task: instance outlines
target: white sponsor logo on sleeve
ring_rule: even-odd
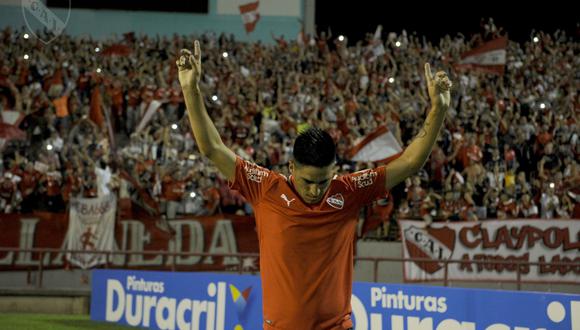
[[[361,171],[356,173],[351,177],[353,182],[354,182],[356,188],[359,189],[367,187],[372,185],[378,175],[378,173],[374,170],[369,169],[367,170]]]
[[[248,180],[253,181],[257,183],[261,183],[264,177],[268,177],[269,175],[268,171],[254,164],[248,163],[250,162],[245,162],[244,165],[244,170],[246,174]]]

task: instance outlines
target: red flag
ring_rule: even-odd
[[[353,161],[375,162],[382,162],[387,163],[401,155],[402,149],[399,143],[387,127],[382,126],[366,136],[349,151],[349,155]]]
[[[18,128],[17,126],[5,124],[6,123],[0,123],[0,140],[25,140],[26,138],[26,133]]]
[[[96,85],[91,92],[90,105],[90,109],[89,118],[96,124],[100,127],[103,127],[104,119],[101,107],[102,105],[102,101],[101,99],[100,88]]]
[[[455,65],[455,69],[459,70],[464,69],[471,69],[483,72],[493,73],[503,75],[504,73],[506,61],[506,51],[508,39],[504,36],[490,41],[477,48],[471,50],[462,54],[459,63]]]
[[[149,214],[154,215],[159,215],[159,205],[155,199],[151,196],[147,190],[143,188],[139,182],[131,175],[125,170],[120,170],[120,177],[126,180],[136,189],[138,194],[141,199],[140,204]]]
[[[126,56],[124,57],[131,55],[132,51],[132,50],[129,46],[122,44],[114,44],[110,46],[104,49],[105,50],[101,53],[105,56],[114,56],[112,55],[121,56]]]
[[[240,11],[246,32],[249,33],[253,31],[260,17],[258,10],[259,1],[248,3],[239,6]]]

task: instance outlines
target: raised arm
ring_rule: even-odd
[[[199,41],[194,41],[194,51],[193,55],[189,50],[182,50],[180,58],[176,63],[179,70],[179,79],[182,89],[189,119],[194,136],[201,153],[210,159],[219,170],[228,180],[233,181],[235,174],[235,168],[236,156],[230,149],[225,146],[216,128],[206,110],[203,97],[199,87],[199,83],[201,75],[201,54]]]
[[[425,76],[431,102],[431,109],[421,130],[414,140],[405,150],[401,156],[387,165],[386,188],[390,189],[406,178],[419,171],[426,161],[432,149],[444,120],[445,116],[450,104],[450,89],[452,85],[445,72],[441,71],[437,72],[434,78],[431,72],[430,66],[427,62],[425,65]]]

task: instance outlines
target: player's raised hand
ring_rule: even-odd
[[[201,54],[199,41],[195,39],[194,44],[194,53],[192,54],[190,50],[186,49],[182,49],[179,59],[175,62],[179,70],[178,74],[180,83],[183,88],[187,88],[196,87],[200,80],[201,74]]]
[[[447,75],[444,71],[439,71],[433,76],[431,71],[430,64],[426,62],[425,67],[425,76],[428,88],[429,96],[433,104],[442,109],[447,110],[450,105],[450,92],[452,84]]]

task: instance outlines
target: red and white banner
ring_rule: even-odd
[[[543,265],[519,265],[522,282],[547,282],[580,283],[580,220],[490,220],[478,222],[434,223],[428,228],[423,221],[414,221],[400,220],[400,224],[404,258],[426,258],[433,261],[405,262],[404,275],[406,281],[440,281],[444,279],[445,269],[443,259],[461,260],[461,263],[448,263],[448,279],[464,281],[517,281],[518,262],[541,262]],[[558,262],[574,262],[576,266],[557,265]],[[495,260],[508,262],[503,264],[493,264]]]
[[[121,213],[121,219],[115,224],[113,252],[134,252],[134,254],[111,254],[108,261],[110,266],[137,269],[170,269],[174,263],[180,270],[197,271],[214,271],[237,270],[241,262],[244,270],[257,271],[259,267],[259,259],[252,257],[247,257],[242,260],[230,257],[205,257],[194,255],[184,255],[175,257],[169,257],[156,253],[157,251],[172,252],[211,253],[233,254],[240,253],[258,253],[258,239],[255,229],[255,220],[251,217],[225,214],[208,217],[200,217],[184,216],[178,219],[168,221],[175,232],[173,236],[154,225],[160,218],[151,216],[134,205],[131,210],[126,210]],[[35,212],[31,214],[1,214],[0,219],[0,248],[13,248],[17,250],[42,249],[67,249],[67,226],[70,226],[68,216],[64,213]],[[41,255],[36,252],[0,252],[0,271],[25,270],[39,266]],[[66,253],[52,253],[43,255],[43,264],[45,269],[59,269],[67,266]],[[156,251],[148,254],[141,254],[145,251]]]
[[[462,54],[461,59],[455,66],[455,70],[470,69],[478,71],[498,74],[503,75],[504,73],[506,62],[506,51],[508,40],[508,38],[504,36],[490,41],[477,48],[471,50]]]
[[[365,137],[352,148],[349,152],[352,161],[373,162],[387,162],[397,157],[401,153],[402,149],[399,143],[394,136],[388,129],[386,126],[382,126]]]
[[[13,110],[3,110],[5,111],[0,111],[1,116],[0,121],[1,122],[6,124],[15,126],[19,126],[22,121],[25,117],[21,112]]]
[[[71,250],[94,251],[114,251],[114,236],[116,209],[116,198],[114,194],[110,194],[99,198],[75,198],[71,199],[69,216],[69,224],[66,242],[66,249]],[[91,253],[67,253],[67,260],[73,264],[85,269],[93,267],[97,265],[106,263],[106,255],[99,255]]]
[[[369,62],[373,62],[379,57],[386,53],[381,36],[382,32],[382,25],[378,25],[374,34],[372,40],[370,40],[365,53],[365,57]]]
[[[240,14],[241,14],[245,29],[247,33],[251,33],[254,30],[257,23],[260,18],[260,14],[258,10],[259,1],[255,1],[257,2],[252,2],[244,4],[239,6]]]
[[[26,137],[26,133],[18,128],[19,125],[23,119],[24,115],[17,111],[9,110],[0,111],[0,150],[5,141],[16,139],[24,140]]]

